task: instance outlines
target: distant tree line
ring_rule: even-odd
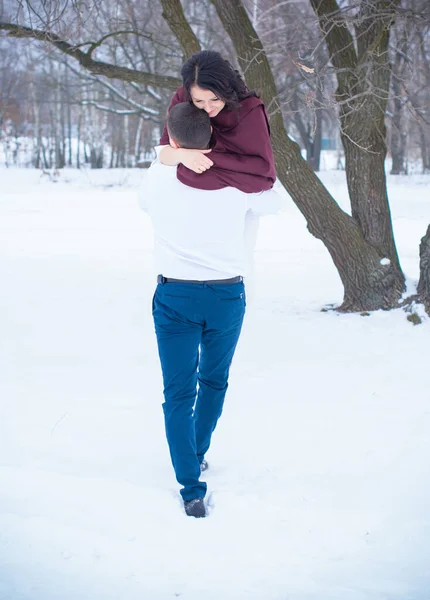
[[[250,88],[259,90],[269,112],[277,175],[306,220],[309,231],[324,243],[337,269],[345,291],[340,311],[364,311],[404,306],[411,310],[416,302],[422,302],[430,313],[430,227],[420,245],[420,277],[416,295],[404,300],[405,280],[396,249],[388,198],[385,169],[386,150],[391,150],[394,174],[406,173],[410,159],[420,158],[423,171],[428,171],[430,132],[429,107],[430,6],[428,0],[303,0],[299,2],[267,0],[120,0],[116,2],[68,0],[3,0],[0,27],[3,32],[1,67],[6,86],[0,97],[2,126],[22,127],[32,136],[33,165],[48,160],[58,167],[70,161],[90,160],[93,167],[137,164],[157,139],[171,93],[178,87],[180,66],[187,57],[202,48],[217,48],[238,66]],[[317,176],[323,143],[338,138],[341,142],[352,214],[343,211]]]
[[[170,94],[168,89],[135,82],[107,81],[105,77],[87,72],[64,54],[23,35],[20,42],[9,38],[14,32],[4,28],[0,44],[0,141],[8,163],[47,168],[90,164],[92,168],[109,167],[130,167],[147,162],[164,120]],[[319,171],[322,149],[339,149],[339,166],[342,166],[339,122],[341,105],[335,99],[336,79],[333,65],[321,36],[318,20],[313,10],[318,3],[305,0],[295,3],[270,0],[250,0],[244,2],[254,28],[263,44],[274,74],[278,94],[277,99],[288,133],[299,145],[312,168]],[[163,16],[163,2],[120,0],[113,6],[94,0],[86,5],[59,0],[48,9],[43,1],[3,0],[4,5],[0,17],[4,24],[10,23],[9,16],[14,15],[15,22],[53,32],[78,44],[77,48],[95,57],[134,69],[177,76],[183,57],[175,37]],[[392,31],[388,53],[392,75],[385,120],[393,173],[407,173],[411,163],[420,163],[422,172],[430,172],[430,41],[428,21],[425,17],[426,0],[404,0]],[[227,38],[212,2],[208,0],[183,1],[184,15],[203,47],[217,48],[239,66],[231,40]],[[344,17],[352,22],[360,2],[344,3]]]

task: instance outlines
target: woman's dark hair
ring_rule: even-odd
[[[248,89],[239,72],[235,69],[228,60],[222,58],[221,53],[214,51],[206,50],[195,54],[190,57],[183,66],[181,72],[185,91],[189,100],[191,100],[191,87],[196,84],[198,87],[212,91],[217,97],[224,101],[229,109],[240,107],[240,101],[250,97],[258,97],[257,93]]]
[[[168,115],[167,124],[169,135],[181,148],[202,149],[208,148],[212,132],[211,129],[210,116],[203,110],[199,110],[195,105],[188,102],[183,102],[175,105],[171,108]]]

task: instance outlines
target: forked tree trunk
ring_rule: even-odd
[[[273,74],[261,43],[240,0],[211,0],[227,33],[233,41],[241,67],[249,87],[260,89],[271,118],[272,137],[278,176],[307,220],[310,232],[323,241],[334,261],[345,288],[342,310],[369,310],[394,307],[404,290],[404,278],[400,269],[392,234],[383,167],[385,152],[385,132],[379,121],[381,110],[386,99],[383,93],[381,102],[369,102],[369,112],[377,115],[376,120],[367,119],[367,112],[361,112],[362,125],[370,126],[370,135],[357,138],[357,131],[348,114],[369,100],[363,97],[343,108],[343,134],[352,138],[346,157],[349,189],[353,208],[353,218],[343,212],[301,155],[298,147],[288,136],[284,127]],[[365,66],[370,68],[370,76],[378,83],[379,71],[386,66],[386,53],[381,51],[387,43],[392,16],[387,17],[389,6],[397,4],[400,0],[364,0],[362,5],[371,13],[374,7],[378,8],[374,15],[360,15],[363,29],[360,34],[370,44],[359,51],[359,60],[354,48],[354,42],[335,0],[310,0],[320,19],[327,21],[327,43],[338,76],[345,84],[341,89],[340,100],[352,100],[358,89],[353,80],[365,73]],[[86,52],[52,34],[0,21],[0,28],[17,37],[30,37],[53,44],[56,48],[72,57],[92,73],[134,82],[174,89],[179,83],[176,78],[137,71],[93,60],[90,50]],[[199,49],[195,36],[183,16],[180,0],[162,0],[164,14],[187,56]],[[380,16],[387,16],[380,27]],[[373,94],[377,96],[380,90],[376,88]],[[360,69],[354,72],[358,64]]]
[[[376,249],[381,259],[386,258],[390,260],[396,274],[394,278],[396,289],[404,291],[404,277],[401,271],[393,234],[391,215],[388,200],[385,171],[386,144],[385,116],[390,84],[390,67],[388,61],[389,32],[393,19],[392,10],[401,0],[362,0],[355,22],[355,40],[351,33],[336,0],[310,0],[319,21],[336,73],[338,84],[336,96],[340,108],[341,138],[345,153],[345,168],[353,218],[357,221],[365,240]]]
[[[163,14],[162,15],[168,24],[182,49],[185,59],[195,53],[200,51],[200,44],[191,27],[185,17],[181,2],[178,0],[160,0],[163,10]]]
[[[377,250],[365,240],[357,222],[340,208],[309,166],[301,157],[299,147],[292,143],[280,126],[272,127],[272,142],[276,150],[276,164],[279,178],[306,218],[309,231],[324,243],[329,252],[338,271],[344,287],[344,298],[340,310],[349,311],[364,311],[391,308],[396,305],[403,291],[403,283],[398,277],[398,268],[390,261],[384,261]]]
[[[391,308],[396,305],[404,289],[404,280],[398,261],[392,238],[391,223],[386,194],[382,194],[382,202],[372,205],[372,197],[376,195],[381,199],[381,190],[385,190],[385,174],[379,169],[375,180],[367,162],[364,166],[368,193],[356,199],[364,202],[364,206],[354,212],[364,214],[367,218],[359,220],[346,214],[337,204],[307,163],[301,156],[299,147],[287,136],[277,98],[277,90],[268,60],[260,41],[241,2],[231,2],[227,0],[212,0],[224,27],[233,42],[249,87],[259,89],[270,114],[272,138],[278,176],[307,221],[309,231],[324,242],[336,266],[344,286],[344,299],[340,310],[361,311]],[[378,237],[370,223],[373,217],[377,218]],[[368,160],[368,153],[360,153],[359,160]],[[352,165],[352,173],[361,171],[358,165]],[[384,153],[379,156],[379,161],[383,163]],[[364,232],[371,235],[371,239],[366,239]],[[355,188],[350,188],[350,193],[354,193]],[[352,158],[350,151],[348,161]]]
[[[420,277],[417,290],[421,301],[424,305],[427,313],[430,315],[430,224],[425,235],[421,240],[420,247]]]

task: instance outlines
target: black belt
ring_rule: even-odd
[[[165,284],[166,283],[174,283],[197,284],[222,285],[228,285],[235,284],[239,283],[243,281],[243,276],[238,276],[231,278],[226,279],[210,280],[203,281],[195,280],[186,280],[170,278],[165,277],[159,274],[157,278],[157,283]]]

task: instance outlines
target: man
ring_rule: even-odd
[[[164,384],[164,412],[166,433],[172,462],[178,482],[184,487],[180,490],[187,516],[206,517],[204,499],[207,484],[199,480],[201,472],[207,466],[205,455],[210,445],[211,437],[221,413],[228,384],[229,370],[240,334],[246,306],[243,278],[246,273],[245,221],[247,213],[266,214],[277,212],[279,208],[279,195],[271,191],[260,194],[247,194],[230,187],[210,192],[184,186],[176,177],[176,169],[155,161],[148,171],[141,194],[141,205],[152,218],[155,237],[154,255],[158,278],[152,309]],[[190,103],[179,103],[171,109],[168,119],[168,129],[171,143],[174,147],[207,149],[211,135],[210,117]]]

